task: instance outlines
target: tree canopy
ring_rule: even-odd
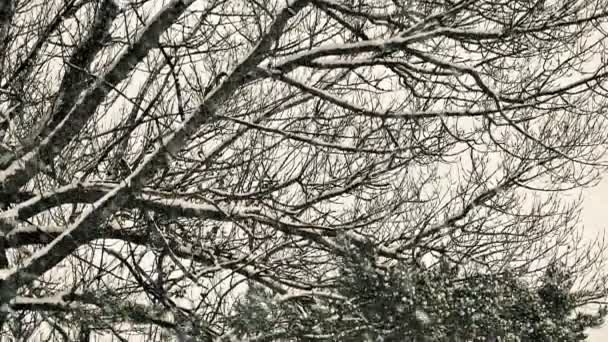
[[[236,307],[231,326],[233,336],[242,341],[252,337],[280,341],[493,341],[586,341],[585,330],[602,325],[607,312],[605,306],[595,313],[575,312],[578,305],[577,294],[572,288],[572,275],[559,263],[551,262],[537,284],[531,284],[509,270],[499,274],[466,273],[459,271],[459,267],[443,260],[433,268],[424,269],[398,264],[384,270],[378,269],[373,246],[351,246],[352,250],[340,260],[339,272],[331,296],[317,295],[309,305],[296,296],[277,297],[259,287],[251,287]]]
[[[253,341],[289,338],[332,339],[314,335],[339,334],[345,339],[410,337],[419,334],[438,339],[514,334],[517,338],[540,340],[542,334],[576,340],[584,328],[598,325],[604,312],[584,314],[581,309],[603,302],[607,294],[603,239],[584,239],[579,219],[581,189],[595,185],[605,168],[608,137],[606,35],[608,11],[603,0],[125,0],[0,0],[0,323],[3,335],[17,339],[149,341],[246,338]],[[266,307],[276,311],[252,327],[242,325]],[[281,335],[288,327],[300,332],[296,337]],[[376,316],[381,305],[392,315]],[[358,284],[372,287],[368,295]],[[376,284],[384,276],[390,285]],[[338,320],[325,307],[341,314]],[[532,327],[522,327],[527,316]]]

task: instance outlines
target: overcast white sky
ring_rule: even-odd
[[[583,210],[581,218],[582,222],[581,222],[585,227],[585,231],[590,238],[594,238],[600,232],[604,231],[608,226],[608,207],[605,202],[608,202],[608,174],[605,174],[602,182],[595,187],[585,191],[584,195]],[[608,323],[600,329],[594,329],[589,332],[590,336],[589,342],[601,342],[608,341]]]

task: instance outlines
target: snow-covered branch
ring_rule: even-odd
[[[152,18],[143,31],[139,34],[131,45],[126,49],[122,53],[103,75],[98,76],[91,86],[79,96],[67,113],[56,113],[52,116],[63,118],[51,132],[36,146],[27,153],[15,160],[6,168],[0,171],[0,191],[8,193],[15,192],[29,181],[40,169],[40,157],[47,159],[58,154],[75,136],[95,113],[96,109],[102,102],[113,87],[125,79],[134,68],[148,53],[151,49],[158,45],[158,41],[162,33],[168,29],[190,5],[192,1],[173,0],[165,6]]]
[[[165,310],[144,305],[133,302],[124,302],[119,306],[107,305],[102,298],[97,298],[92,294],[65,293],[46,297],[32,297],[16,296],[7,304],[3,304],[5,310],[24,311],[57,311],[68,312],[81,311],[95,314],[99,318],[110,315],[119,315],[126,319],[127,322],[138,324],[153,324],[163,328],[174,329],[177,325],[172,316],[167,314]]]

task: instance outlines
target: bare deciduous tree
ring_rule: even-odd
[[[259,286],[279,295],[297,294],[304,311],[316,296],[330,296],[335,277],[335,257],[346,253],[339,239],[374,245],[383,267],[400,262],[422,267],[446,259],[466,269],[495,274],[508,270],[532,278],[539,276],[548,259],[563,262],[577,275],[581,306],[602,299],[606,293],[602,271],[601,240],[586,244],[577,223],[580,202],[571,194],[595,182],[604,165],[608,136],[605,45],[608,12],[602,0],[529,1],[525,0],[381,0],[147,0],[118,3],[113,0],[0,0],[0,269],[0,320],[4,334],[24,340],[31,336],[84,341],[105,335],[124,340],[140,337],[152,340],[189,336],[220,337],[231,333],[225,325],[244,289]]]

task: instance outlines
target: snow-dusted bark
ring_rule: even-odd
[[[83,40],[76,48],[73,52],[67,64],[68,68],[63,78],[59,88],[50,118],[41,122],[40,132],[37,130],[33,131],[39,136],[31,137],[30,140],[42,139],[58,125],[70,111],[82,92],[92,83],[92,77],[89,73],[91,63],[98,53],[111,38],[110,29],[113,22],[119,13],[119,8],[114,0],[104,0],[99,6],[93,24]]]
[[[126,78],[129,74],[148,53],[153,48],[158,46],[158,41],[162,33],[179,18],[192,2],[191,1],[173,0],[163,7],[146,25],[142,31],[127,48],[126,47],[104,73],[95,77],[95,81],[89,86],[87,90],[79,94],[73,105],[69,108],[67,113],[57,113],[52,116],[62,119],[33,149],[12,162],[0,172],[0,191],[7,193],[14,192],[29,181],[41,169],[40,158],[49,159],[58,154],[76,135],[94,114],[97,108],[113,88]]]
[[[6,48],[2,43],[5,39],[9,29],[9,24],[10,25],[14,15],[15,7],[15,0],[3,0],[0,4],[0,49]]]
[[[119,307],[108,306],[98,294],[92,293],[79,294],[77,293],[65,293],[52,296],[42,297],[30,297],[18,296],[14,298],[7,304],[5,304],[7,310],[16,310],[69,312],[83,310],[95,312],[98,315],[105,315],[115,313],[120,313],[124,317],[126,321],[137,324],[153,324],[170,329],[175,329],[176,323],[172,317],[167,317],[165,313],[157,308],[150,307],[136,303],[124,303]]]
[[[145,157],[141,165],[124,181],[93,203],[92,207],[84,211],[76,221],[50,243],[26,260],[23,266],[11,269],[4,273],[0,285],[0,292],[14,293],[17,287],[23,285],[22,274],[27,274],[29,279],[34,279],[33,275],[41,275],[69,255],[74,248],[74,237],[82,234],[98,225],[123,204],[128,201],[127,194],[133,184],[145,181],[146,171],[153,171],[158,162],[168,151],[177,151],[195,128],[206,121],[216,113],[218,103],[224,100],[240,86],[248,74],[263,58],[267,50],[280,35],[288,20],[296,14],[305,5],[306,1],[287,2],[284,9],[280,11],[266,34],[243,61],[238,64],[223,83],[205,98],[198,111],[189,116],[177,131],[162,141],[162,145]],[[22,186],[34,172],[30,171],[35,164],[35,158],[53,148],[56,154],[86,122],[86,117],[81,117],[82,113],[92,113],[110,89],[106,83],[116,84],[123,79],[158,41],[160,34],[173,23],[189,5],[180,0],[169,3],[156,15],[139,36],[134,44],[128,48],[102,77],[94,83],[88,91],[83,94],[63,120],[41,143],[35,150],[26,154],[21,160],[13,162],[6,170],[0,172],[2,183],[2,190],[8,192]]]

